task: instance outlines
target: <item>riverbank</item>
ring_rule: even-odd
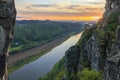
[[[37,80],[41,77],[47,74],[60,59],[62,59],[65,54],[65,53],[69,48],[77,43],[79,39],[81,34],[77,34],[75,35],[71,35],[71,37],[70,37],[59,45],[55,47],[51,50],[43,55],[43,56],[40,57],[36,60],[30,61],[30,63],[26,64],[22,67],[19,69],[18,69],[15,71],[9,74],[9,79],[12,80]],[[23,62],[25,61],[27,60],[23,60]]]
[[[35,48],[20,52],[10,56],[9,58],[9,62],[8,65],[9,63],[8,71],[9,69],[9,73],[10,73],[18,69],[26,64],[28,64],[28,63],[37,59],[48,52],[52,49],[66,40],[72,35],[70,34],[68,35],[66,35],[59,38],[50,42],[45,44],[41,46],[35,47]]]
[[[35,60],[36,60],[43,55],[50,51],[52,49],[47,49],[49,50],[45,50],[35,55],[27,57],[27,58],[20,60],[13,64],[8,67],[9,74],[10,73],[11,73],[15,71],[20,68],[26,64],[27,64]]]

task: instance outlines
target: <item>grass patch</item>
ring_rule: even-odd
[[[10,54],[12,54],[12,52],[17,52],[21,51],[22,46],[16,46],[18,47],[14,47],[10,48]]]
[[[20,50],[21,46],[16,47],[10,48],[10,52],[17,50]]]

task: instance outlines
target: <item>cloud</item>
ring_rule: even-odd
[[[22,16],[18,16],[16,18],[18,19],[23,18],[27,18]]]
[[[46,16],[44,15],[49,16],[97,16],[101,15],[104,10],[104,9],[103,7],[99,7],[97,8],[92,6],[88,6],[84,5],[86,6],[76,5],[64,5],[56,4],[52,5],[48,4],[27,4],[25,8],[26,9],[18,9],[18,13],[20,13],[17,15],[21,14],[19,15],[24,15],[35,16],[33,15],[38,16]],[[19,16],[18,18],[20,18]]]
[[[68,5],[61,7],[59,5],[58,9],[75,9],[82,6],[79,5]]]
[[[32,4],[29,6],[34,7],[57,7],[57,5],[44,4]]]
[[[62,9],[67,10],[75,10],[86,9],[84,10],[88,9],[86,10],[91,9],[89,10],[93,9],[91,10],[95,9],[98,9],[103,10],[103,7],[93,8],[92,9],[92,5],[91,7],[89,6],[73,5],[62,5],[58,4],[54,5],[43,4],[45,5],[41,4],[43,5],[39,4],[30,4],[26,6],[26,9],[30,10],[43,9],[43,8],[46,9],[54,8],[52,9],[64,10]],[[89,3],[92,4],[98,4],[96,3]]]
[[[102,1],[100,2],[80,2],[82,5],[82,3],[87,4],[104,4],[106,3]]]
[[[28,15],[28,14],[32,16],[34,15],[38,16],[36,15],[41,16],[46,16],[44,15],[49,16],[97,16],[101,14],[100,10],[99,13],[97,10],[91,9],[90,10],[88,9],[84,10],[84,9],[81,10],[80,8],[80,11],[74,12],[66,12],[68,11],[64,12],[54,12],[40,11],[22,11],[24,10],[18,11],[21,13],[19,14],[27,15]],[[92,11],[92,12],[91,13],[91,11]]]
[[[87,4],[95,4],[96,5],[101,4],[105,4],[105,2],[92,2]]]
[[[42,17],[42,15],[44,19],[45,16],[52,16],[50,17],[59,16],[57,17],[62,16],[60,17],[64,16],[63,17],[69,16],[67,17],[74,16],[101,16],[104,10],[104,5],[101,5],[106,3],[102,2],[91,2],[85,1],[87,2],[82,2],[79,4],[65,4],[67,3],[61,4],[44,4],[40,3],[42,4],[36,3],[27,3],[22,6],[23,7],[19,7],[17,8],[18,14],[18,18],[21,19],[19,18],[23,19],[22,18],[32,17],[36,16],[35,17],[37,16]],[[28,16],[26,17],[19,17],[21,16]]]

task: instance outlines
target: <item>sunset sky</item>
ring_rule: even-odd
[[[17,14],[17,19],[20,20],[24,19],[31,20],[29,19],[36,20],[47,20],[45,19],[54,20],[78,20],[82,21],[91,20],[95,20],[99,19],[102,15],[104,11],[105,0],[15,0],[16,4]]]

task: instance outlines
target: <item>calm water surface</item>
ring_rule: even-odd
[[[56,47],[49,52],[44,55],[38,59],[34,61],[29,63],[30,64],[27,64],[21,68],[17,70],[9,75],[10,80],[38,80],[38,78],[39,78],[47,73],[53,68],[54,64],[58,62],[65,54],[65,53],[69,48],[77,43],[81,35],[82,34],[78,34],[78,35],[71,36],[71,37],[60,45]]]

